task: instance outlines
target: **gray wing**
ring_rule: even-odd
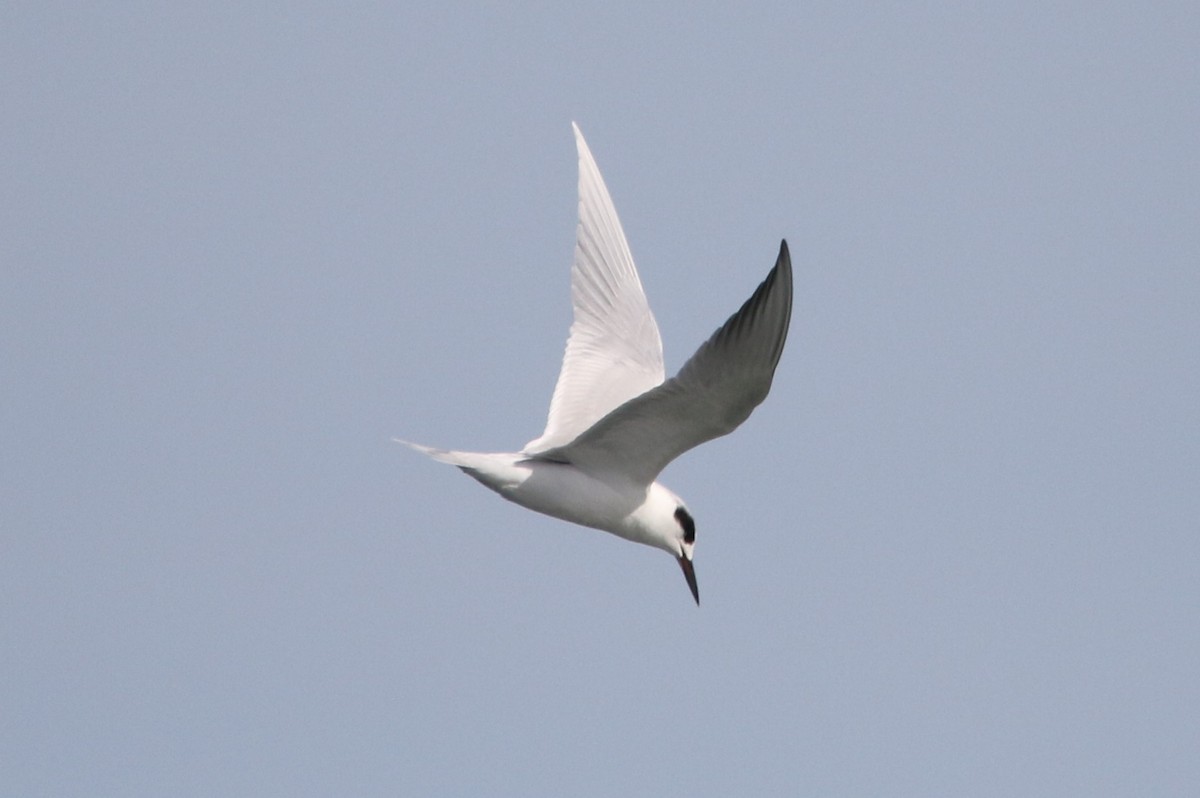
[[[787,336],[792,306],[792,273],[787,241],[783,242],[774,268],[745,304],[697,350],[676,376],[617,407],[569,444],[544,453],[545,458],[564,460],[598,476],[630,480],[637,484],[650,484],[670,461],[689,449],[735,430],[767,396]]]

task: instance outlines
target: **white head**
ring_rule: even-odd
[[[664,550],[676,557],[697,605],[699,604],[698,589],[692,561],[695,543],[695,523],[684,502],[670,490],[655,481],[648,489],[645,502],[633,514],[630,519],[637,528],[644,542]]]

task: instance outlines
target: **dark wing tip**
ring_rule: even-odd
[[[772,271],[783,271],[787,273],[790,282],[791,264],[790,253],[786,239],[782,239],[779,252],[775,266]]]
[[[784,303],[779,334],[774,347],[772,357],[772,371],[781,356],[790,326],[793,298],[793,285],[790,253],[786,239],[782,239],[776,263],[755,294],[747,304],[755,303],[759,296],[763,296],[761,302],[765,305],[769,301],[766,294],[781,294],[780,300]]]

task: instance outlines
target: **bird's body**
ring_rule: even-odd
[[[792,278],[787,245],[783,242],[774,268],[748,301],[692,356],[675,377],[665,381],[661,341],[612,202],[582,134],[574,127],[580,162],[577,244],[572,272],[573,323],[544,433],[516,453],[484,453],[444,450],[409,444],[437,460],[454,465],[505,498],[534,511],[667,551],[678,560],[695,600],[699,601],[692,561],[696,524],[681,499],[655,479],[668,462],[699,443],[727,434],[741,424],[768,393],[790,322]]]
[[[642,486],[626,481],[598,478],[572,464],[536,458],[524,453],[486,453],[447,451],[412,445],[436,460],[457,466],[482,484],[509,500],[528,509],[570,522],[610,532],[628,540],[662,549],[676,556],[681,556],[673,514],[683,503],[675,494],[657,482]],[[672,523],[655,525],[654,520],[661,517],[672,518]]]

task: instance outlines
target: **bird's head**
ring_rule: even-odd
[[[677,560],[697,605],[700,604],[700,591],[696,587],[696,571],[692,569],[691,558],[696,549],[696,522],[681,498],[657,482],[652,482],[641,505],[624,519],[619,529],[611,530],[624,538],[661,549]]]
[[[641,541],[662,549],[675,557],[681,568],[694,599],[699,604],[698,589],[693,564],[696,529],[694,519],[684,503],[679,497],[656,481],[650,486],[646,500],[634,515],[634,523],[640,528],[638,537]]]

